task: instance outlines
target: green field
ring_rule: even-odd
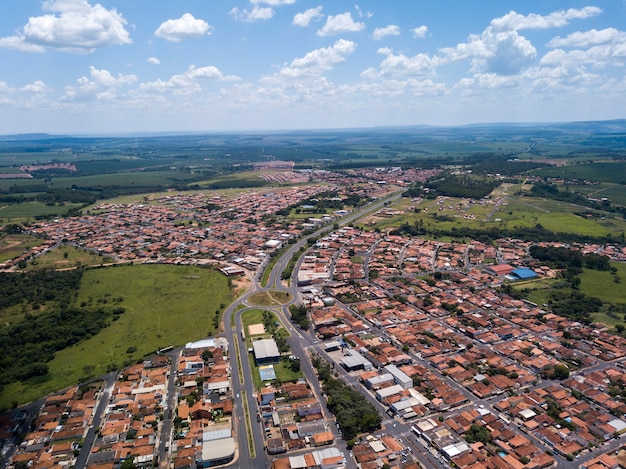
[[[626,230],[626,221],[618,217],[611,218],[610,214],[603,218],[587,219],[575,214],[577,212],[590,212],[588,208],[563,202],[533,197],[508,195],[497,207],[494,201],[468,204],[461,199],[448,197],[441,203],[426,199],[416,203],[404,198],[390,206],[405,212],[401,215],[390,218],[371,218],[364,220],[366,226],[379,228],[383,230],[399,226],[406,222],[412,225],[420,220],[426,228],[445,230],[453,228],[469,227],[474,229],[487,230],[492,227],[512,229],[518,227],[530,227],[540,224],[546,229],[556,232],[564,232],[595,236],[603,236],[609,234],[618,234]],[[367,225],[367,221],[375,220],[373,225]]]
[[[24,234],[7,234],[0,231],[0,263],[12,259],[29,250],[33,247],[41,245],[43,241],[43,239],[30,235]]]
[[[581,179],[619,184],[626,180],[626,163],[622,162],[593,162],[595,163],[579,164],[548,168],[532,171],[535,175],[568,179]]]
[[[176,170],[169,170],[165,171],[132,171],[120,173],[100,174],[91,176],[63,177],[55,178],[50,184],[51,189],[68,189],[75,185],[79,187],[92,187],[96,188],[101,187],[148,187],[152,188],[160,186],[166,187],[197,180],[199,175],[188,172],[184,172]]]
[[[571,191],[581,193],[591,198],[597,199],[608,198],[612,203],[626,206],[626,186],[622,184],[600,183],[599,184],[589,185],[570,185],[568,186]]]
[[[54,249],[28,262],[28,264],[25,270],[29,270],[49,268],[58,269],[71,268],[83,266],[94,266],[114,262],[113,258],[96,254],[92,252],[72,246],[65,245]]]
[[[257,306],[272,306],[285,304],[289,302],[293,297],[288,293],[276,290],[266,291],[257,293],[251,296],[248,300],[248,302]]]
[[[78,204],[66,203],[63,205],[48,205],[42,202],[33,201],[16,204],[12,204],[0,205],[0,225],[5,224],[27,222],[31,222],[35,221],[35,217],[42,216],[64,216],[70,209],[81,206]]]
[[[41,383],[14,383],[5,387],[0,394],[0,408],[6,408],[14,402],[24,403],[91,377],[100,376],[108,370],[135,362],[163,347],[171,345],[177,346],[214,334],[217,330],[214,326],[214,318],[231,300],[227,277],[215,271],[199,267],[159,265],[141,265],[112,267],[85,271],[75,303],[99,306],[111,305],[124,307],[126,312],[95,336],[90,339],[55,354],[55,358],[48,363],[50,371],[49,380]]]
[[[611,266],[617,269],[616,274],[588,269],[584,269],[581,279],[580,290],[587,295],[600,298],[603,302],[614,303],[626,303],[626,264],[613,262],[612,261]],[[615,283],[617,279],[620,283]]]

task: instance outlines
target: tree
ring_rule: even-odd
[[[569,369],[566,365],[560,364],[558,364],[554,366],[554,378],[556,379],[563,380],[568,378],[569,376]]]
[[[136,465],[134,463],[134,457],[131,456],[123,461],[120,466],[120,469],[135,469],[136,467]]]

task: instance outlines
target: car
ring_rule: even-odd
[[[257,413],[257,422],[260,422],[261,421],[261,417],[259,413]]]

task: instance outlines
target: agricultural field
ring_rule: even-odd
[[[14,402],[25,403],[48,393],[135,362],[163,347],[171,345],[177,346],[212,335],[219,331],[219,319],[224,308],[232,300],[227,278],[219,272],[210,269],[188,266],[140,265],[111,267],[85,271],[78,294],[74,301],[75,306],[86,307],[121,307],[126,310],[97,334],[89,339],[56,353],[54,358],[49,364],[49,377],[46,381],[18,382],[5,386],[0,393],[0,408],[6,408]]]
[[[62,217],[73,208],[78,208],[82,204],[65,203],[62,205],[49,205],[42,202],[33,201],[31,202],[25,202],[17,204],[8,204],[0,207],[0,224],[5,224],[29,222],[34,222],[38,218],[55,216]]]
[[[198,180],[198,175],[190,172],[185,172],[177,170],[166,170],[162,171],[133,171],[85,176],[67,177],[61,177],[55,178],[50,187],[54,189],[69,189],[74,186],[83,188],[114,187],[146,187],[148,188],[173,186],[180,183],[186,183]]]
[[[626,162],[613,162],[603,161],[583,164],[577,164],[541,169],[531,172],[536,175],[557,178],[587,180],[593,182],[603,182],[617,184],[621,184],[626,182]]]

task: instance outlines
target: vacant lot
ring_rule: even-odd
[[[0,395],[0,408],[8,406],[15,401],[23,403],[91,377],[102,375],[108,370],[132,363],[164,346],[179,345],[216,333],[215,319],[231,300],[227,278],[220,273],[209,269],[187,266],[141,265],[113,267],[86,271],[76,301],[77,305],[124,307],[126,311],[98,334],[90,339],[57,353],[49,364],[50,372],[48,381],[37,383],[15,383],[4,388]]]
[[[28,262],[26,270],[43,269],[43,268],[62,269],[73,268],[83,266],[91,266],[110,263],[115,259],[72,246],[65,245],[52,250]]]
[[[42,239],[30,235],[22,234],[12,234],[0,233],[0,263],[14,258],[27,251],[33,247],[42,244]]]

